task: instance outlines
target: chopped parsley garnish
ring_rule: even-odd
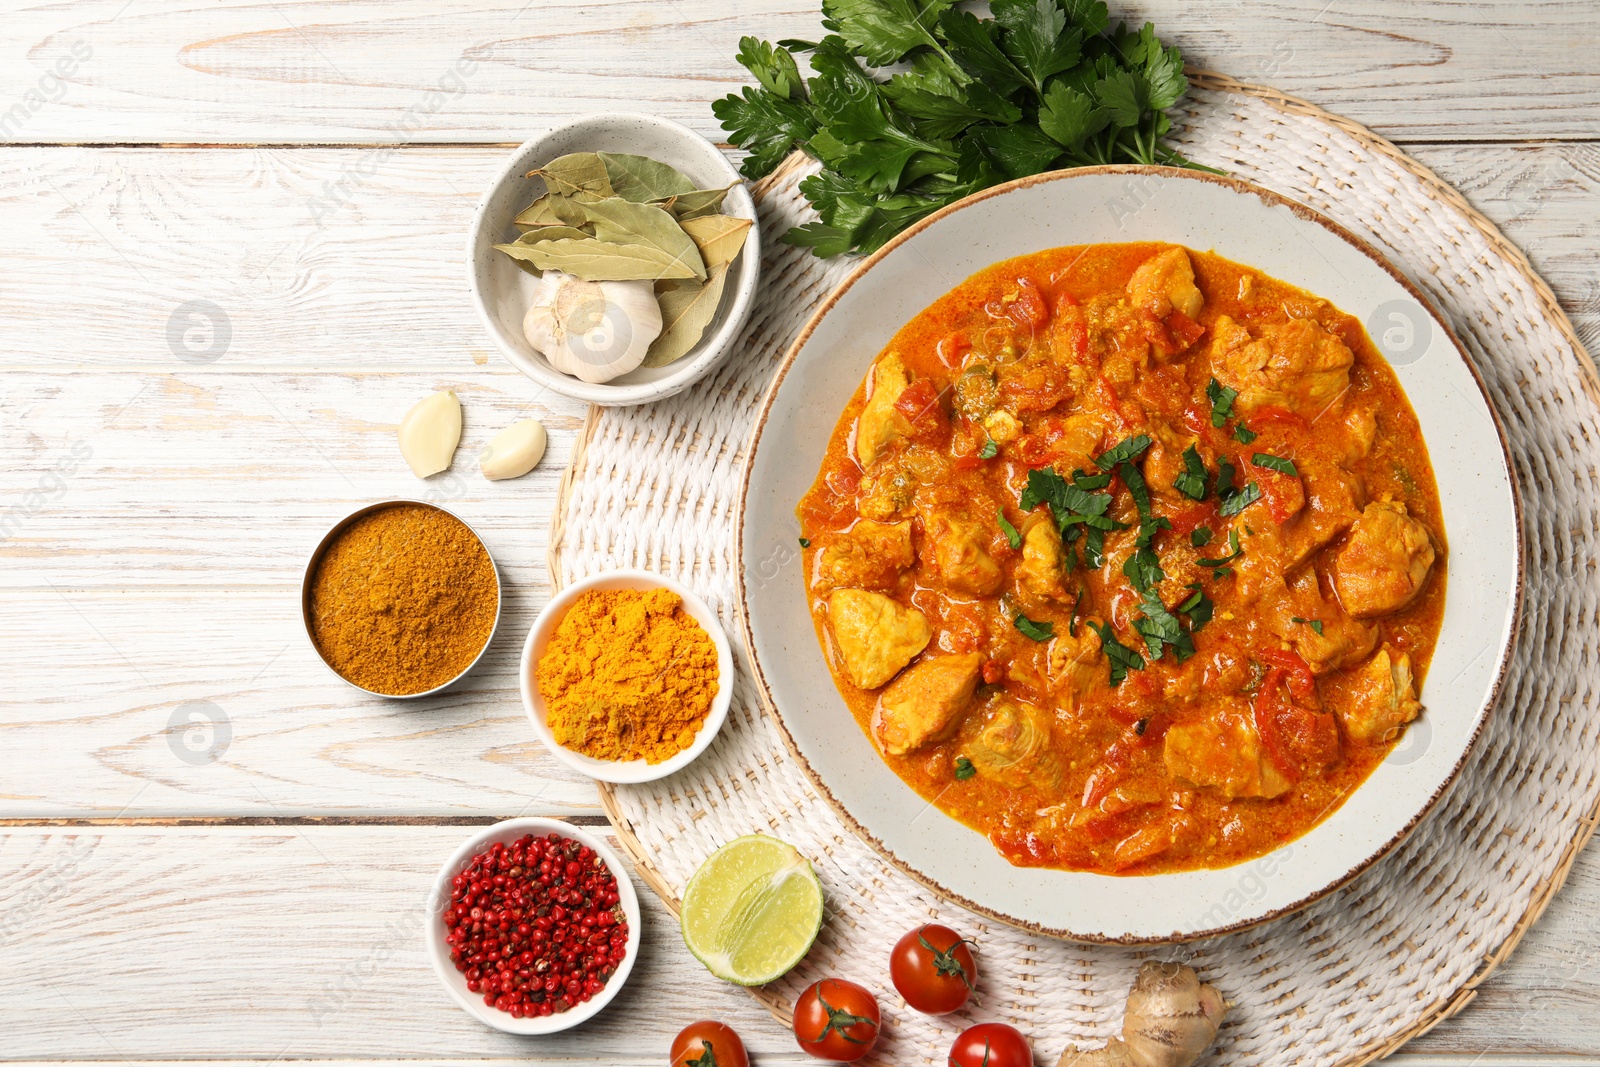
[[[954,765],[954,776],[956,780],[963,781],[972,778],[976,773],[976,768],[969,758],[963,756],[957,758]]]
[[[1195,654],[1195,648],[1192,637],[1184,628],[1178,617],[1168,611],[1160,599],[1152,593],[1147,593],[1141,603],[1142,614],[1134,620],[1133,627],[1144,639],[1151,662],[1162,659],[1165,646],[1171,646],[1176,660],[1181,663]]]
[[[1197,633],[1213,619],[1214,604],[1204,593],[1200,583],[1191,583],[1186,587],[1195,591],[1176,610],[1190,619],[1190,633]]]
[[[1006,536],[1009,546],[1014,550],[1020,548],[1023,540],[1021,533],[1006,519],[1003,508],[997,511],[997,520],[1001,530]]]
[[[1238,390],[1223,386],[1213,376],[1206,389],[1206,394],[1212,408],[1210,417],[1213,427],[1221,428],[1232,415],[1233,405],[1238,395]]]
[[[991,459],[998,455],[1000,449],[997,443],[991,438],[986,440],[978,455],[979,459]]]
[[[1157,555],[1150,548],[1140,547],[1125,562],[1122,571],[1140,594],[1148,594],[1153,587],[1165,580],[1166,576]]]
[[[1053,623],[1048,621],[1040,622],[1029,619],[1023,613],[1018,613],[1014,618],[1014,625],[1023,635],[1037,642],[1043,642],[1049,640],[1054,636]]]
[[[1080,468],[1073,471],[1072,484],[1076,487],[1087,492],[1100,490],[1106,488],[1110,483],[1112,476],[1109,471],[1098,475],[1086,475]]]
[[[1191,545],[1197,548],[1206,546],[1211,542],[1213,535],[1212,530],[1207,526],[1200,526],[1192,531],[1190,537]]]
[[[1233,431],[1233,436],[1235,440],[1242,444],[1250,444],[1254,442],[1259,435],[1246,427],[1243,423],[1237,423]]]
[[[1258,484],[1252,481],[1241,489],[1231,489],[1224,493],[1219,494],[1220,498],[1219,512],[1222,517],[1229,517],[1238,514],[1261,498],[1262,492]]]
[[[809,539],[803,536],[799,538],[799,544],[803,547],[809,547],[811,543]]]
[[[1293,477],[1298,477],[1298,472],[1293,462],[1288,459],[1265,453],[1258,452],[1253,454],[1251,461],[1255,466],[1266,468]]]
[[[1042,468],[1030,470],[1027,485],[1020,497],[1019,506],[1023,511],[1031,511],[1041,503],[1048,505],[1061,531],[1065,533],[1069,525],[1082,524],[1093,530],[1117,530],[1124,526],[1106,517],[1112,497],[1107,493],[1090,492],[1068,481],[1053,470]]]
[[[1207,471],[1203,461],[1194,445],[1190,445],[1182,454],[1186,469],[1175,478],[1174,485],[1175,489],[1194,500],[1202,501],[1206,494],[1206,481]]]
[[[1242,553],[1237,530],[1230,530],[1228,540],[1230,551],[1228,555],[1213,559],[1200,558],[1196,560],[1196,565],[1207,568],[1214,568],[1221,567],[1240,557]]]
[[[1124,440],[1095,459],[1095,464],[1103,471],[1110,471],[1119,464],[1127,463],[1145,451],[1153,441],[1147,434],[1140,435]]]
[[[1296,616],[1291,618],[1291,622],[1298,624],[1304,624],[1309,626],[1318,637],[1323,636],[1324,630],[1324,623],[1320,620],[1310,620]]]
[[[1125,678],[1128,670],[1143,670],[1146,663],[1140,654],[1118,642],[1115,638],[1113,629],[1109,623],[1099,624],[1086,620],[1088,625],[1097,633],[1102,643],[1102,650],[1110,663],[1109,685],[1115,689]]]

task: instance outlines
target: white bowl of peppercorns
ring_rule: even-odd
[[[581,1023],[600,1011],[625,983],[638,952],[640,935],[639,902],[622,861],[598,838],[573,825],[552,819],[530,817],[507,820],[484,828],[464,842],[441,868],[430,902],[426,933],[429,956],[443,984],[459,1005],[487,1025],[507,1033],[530,1035],[556,1033]]]

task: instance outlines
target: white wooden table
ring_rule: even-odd
[[[618,1002],[580,1032],[534,1044],[485,1030],[450,1003],[429,970],[415,932],[432,872],[470,827],[521,812],[604,826],[593,787],[546,757],[525,727],[514,680],[516,646],[549,589],[543,562],[554,491],[584,409],[523,379],[493,353],[468,304],[462,258],[469,212],[508,147],[555,120],[598,108],[648,109],[720,138],[708,102],[746,81],[732,58],[739,35],[811,36],[812,4],[760,0],[6,0],[0,19],[0,448],[0,950],[0,1058],[25,1061],[547,1060],[659,1063],[680,1024],[710,1014],[737,1026],[766,1065],[799,1061],[790,1036],[744,994],[709,977],[682,948],[673,922],[648,895],[644,958]],[[1520,242],[1556,289],[1592,351],[1600,349],[1600,8],[1589,2],[1418,0],[1148,0],[1113,4],[1114,14],[1154,21],[1194,62],[1293,92],[1379,129],[1443,174]],[[364,501],[434,492],[479,526],[503,566],[509,595],[502,637],[470,684],[443,699],[401,704],[361,698],[320,667],[302,634],[296,596],[304,555],[328,523]],[[1406,1063],[1600,1062],[1600,862],[1591,853],[1534,933],[1465,1013],[1408,1048]],[[421,488],[396,455],[392,426],[417,397],[454,387],[468,412],[456,474]],[[530,414],[550,427],[551,451],[538,473],[515,483],[484,483],[471,458],[495,429]]]

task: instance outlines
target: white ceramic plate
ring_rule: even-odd
[[[616,112],[584,116],[532,138],[514,151],[478,204],[469,233],[467,255],[468,281],[474,305],[490,337],[505,358],[528,377],[559,393],[596,404],[612,406],[648,403],[675,394],[704,375],[725,358],[748,319],[760,274],[760,233],[752,196],[742,183],[730,191],[722,206],[723,213],[753,220],[745,244],[731,266],[717,314],[696,346],[677,361],[660,368],[638,368],[607,383],[591,384],[557,371],[526,341],[521,324],[530,302],[534,278],[492,245],[513,242],[520,232],[511,220],[545,190],[542,179],[525,177],[527,172],[569,152],[603,151],[644,155],[676,167],[701,188],[720,188],[742,179],[730,161],[714,144],[678,123],[645,114]]]
[[[429,898],[424,934],[428,957],[442,984],[461,1008],[484,1024],[501,1031],[521,1035],[553,1034],[579,1025],[602,1010],[625,985],[640,949],[641,917],[636,893],[622,860],[601,840],[580,828],[558,820],[526,816],[498,822],[471,835],[441,867]],[[598,995],[560,1014],[520,1018],[486,1005],[481,995],[469,992],[465,976],[453,965],[445,939],[443,912],[451,897],[451,882],[477,854],[497,842],[508,845],[526,835],[541,836],[554,832],[592,848],[606,863],[617,882],[620,903],[629,925],[626,956]]]
[[[790,351],[758,422],[738,519],[742,609],[757,683],[807,773],[844,819],[880,853],[937,893],[996,919],[1057,936],[1096,941],[1149,942],[1184,940],[1250,925],[1303,906],[1354,876],[1405,837],[1443,793],[1471,749],[1500,686],[1518,612],[1522,572],[1517,503],[1502,436],[1477,376],[1447,326],[1409,282],[1370,247],[1312,210],[1241,182],[1161,168],[1109,167],[1048,174],[995,188],[934,215],[861,264],[811,319]],[[876,355],[904,323],[971,274],[997,261],[1059,245],[1161,240],[1212,251],[1317,294],[1361,319],[1395,368],[1420,421],[1435,466],[1450,550],[1449,585],[1442,633],[1421,696],[1426,709],[1392,754],[1337,812],[1304,836],[1267,856],[1231,868],[1134,877],[1013,867],[984,838],[926,803],[882,762],[833,686],[809,616],[798,565],[796,505],[817,474],[831,429]]]
[[[568,586],[549,602],[536,619],[525,642],[520,669],[520,687],[525,710],[536,735],[556,759],[593,778],[614,783],[634,784],[657,780],[686,767],[708,747],[724,723],[733,693],[734,669],[730,645],[713,609],[684,583],[644,570],[618,570],[590,576]],[[699,623],[714,643],[718,659],[718,688],[704,722],[691,745],[673,757],[653,765],[641,759],[625,762],[600,760],[562,746],[556,740],[547,723],[547,711],[534,677],[535,668],[558,624],[576,599],[589,590],[646,590],[664,587],[680,596],[685,612]]]

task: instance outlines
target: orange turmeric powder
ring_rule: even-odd
[[[717,649],[704,628],[683,609],[680,597],[666,589],[590,591],[577,598],[561,619],[535,669],[536,679],[553,736],[562,746],[601,760],[664,762],[692,744],[719,689]]]

